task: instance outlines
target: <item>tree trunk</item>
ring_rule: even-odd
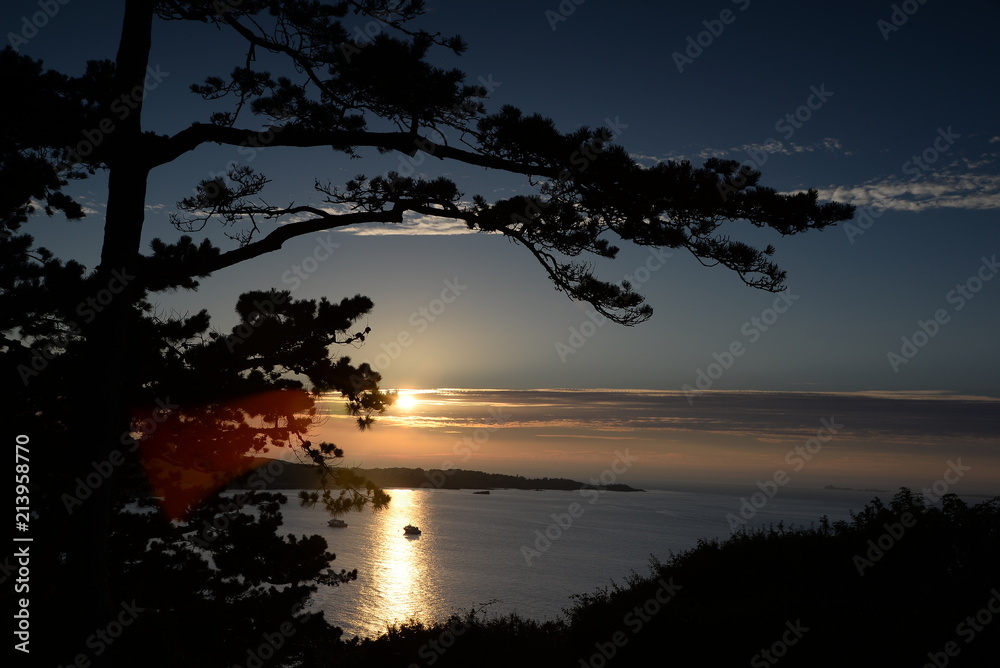
[[[76,392],[92,406],[92,423],[73,425],[80,438],[66,445],[81,454],[72,457],[77,476],[84,479],[95,470],[92,462],[107,463],[116,449],[125,452],[120,438],[128,428],[128,416],[123,406],[122,385],[132,308],[141,293],[138,266],[149,167],[141,130],[142,99],[150,49],[153,9],[151,0],[127,0],[117,60],[113,100],[122,100],[131,112],[124,118],[113,117],[115,128],[104,137],[110,155],[106,222],[100,263],[95,272],[94,291],[108,290],[114,297],[97,313],[88,336],[89,353]],[[113,641],[98,654],[91,636],[108,628],[108,624],[118,616],[123,601],[112,600],[109,590],[108,542],[115,476],[113,471],[73,513],[65,547],[69,605],[67,611],[73,632],[67,635],[60,659],[70,666],[77,655],[85,654],[95,667],[112,665]]]

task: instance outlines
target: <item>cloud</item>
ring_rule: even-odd
[[[359,236],[393,236],[397,235],[418,236],[446,236],[477,233],[468,228],[464,221],[445,217],[411,213],[405,213],[402,223],[370,223],[337,228],[338,232]],[[306,212],[302,212],[285,218],[278,223],[282,225],[291,224],[317,219],[317,215]],[[332,215],[342,215],[354,212],[349,205],[314,207]]]
[[[340,231],[359,236],[419,235],[424,236],[445,236],[476,233],[467,227],[464,221],[443,217],[418,214],[407,214],[402,223],[357,225],[343,228]]]
[[[832,185],[817,189],[820,199],[840,201],[862,207],[876,205],[884,210],[918,212],[939,209],[988,210],[1000,209],[1000,152],[986,150],[973,157],[961,155],[942,165],[920,163],[915,156],[902,163],[896,173],[874,178],[857,185]],[[998,143],[1000,137],[993,137],[988,143]]]
[[[536,437],[541,438],[555,438],[579,440],[582,439],[615,440],[639,440],[639,437],[635,436],[628,436],[622,435],[612,436],[608,436],[589,434],[572,433],[568,434],[536,434]]]
[[[795,155],[819,152],[839,153],[849,156],[854,152],[844,150],[842,143],[838,138],[826,137],[818,142],[807,144],[799,144],[790,141],[784,142],[770,137],[759,143],[748,143],[728,148],[703,147],[690,153],[680,153],[674,152],[661,156],[655,156],[640,154],[630,154],[639,164],[653,164],[670,160],[677,161],[686,160],[694,162],[702,162],[712,157],[737,160],[744,163],[755,164],[760,161],[751,156],[764,154]]]
[[[629,156],[636,162],[645,166],[651,166],[661,162],[665,162],[669,160],[676,160],[677,158],[666,156],[662,157],[637,153],[629,153]]]
[[[361,455],[380,458],[398,451],[429,466],[441,466],[434,458],[453,458],[457,451],[447,447],[485,433],[491,441],[475,452],[475,468],[523,474],[526,465],[550,475],[577,477],[594,474],[616,448],[627,449],[642,459],[641,472],[647,479],[710,476],[711,480],[739,479],[790,466],[785,454],[821,438],[822,454],[795,485],[817,482],[843,484],[863,479],[883,485],[926,484],[940,476],[952,459],[973,464],[979,490],[995,490],[1000,482],[1000,455],[996,447],[996,416],[1000,398],[931,391],[802,392],[706,391],[689,404],[683,390],[538,389],[534,390],[452,389],[426,391],[424,401],[408,412],[383,415],[379,451]],[[355,426],[338,405],[344,400],[332,397],[322,410],[332,437],[335,429],[353,433]],[[978,491],[963,481],[963,494]]]
[[[820,199],[843,202],[861,207],[875,205],[885,210],[919,212],[938,209],[987,210],[1000,209],[1000,174],[969,173],[941,173],[923,177],[914,181],[905,181],[893,177],[874,180],[856,186],[830,186],[826,188],[817,188]]]
[[[86,215],[95,215],[101,212],[95,207],[106,208],[106,204],[98,202],[93,202],[87,198],[79,195],[76,199],[78,204],[80,204],[82,212]],[[46,202],[33,197],[29,199],[29,203],[35,210],[33,216],[40,217],[46,216],[45,212]]]
[[[662,438],[669,434],[713,434],[739,438],[748,444],[760,440],[796,442],[814,435],[823,417],[845,423],[845,436],[887,443],[906,443],[915,447],[938,447],[964,439],[989,443],[988,450],[995,450],[995,415],[1000,398],[932,391],[912,392],[880,391],[830,392],[707,391],[696,396],[692,405],[683,391],[621,390],[465,390],[435,390],[428,401],[407,414],[383,416],[384,421],[431,428],[472,429],[490,425],[497,428],[530,430],[534,437],[561,438]],[[502,424],[496,424],[495,416],[503,414]]]
[[[284,218],[277,223],[280,225],[284,225],[297,223],[317,219],[316,214],[305,212],[300,212]],[[350,207],[344,205],[334,207],[327,206],[321,207],[312,207],[331,215],[342,215],[351,212]]]
[[[776,139],[770,138],[763,143],[755,144],[746,144],[728,150],[732,152],[747,154],[747,158],[752,154],[759,155],[761,151],[771,154],[791,155],[818,152],[843,153],[850,156],[851,152],[845,152],[839,139],[827,137],[818,142],[807,144],[798,144],[790,141],[786,143]]]

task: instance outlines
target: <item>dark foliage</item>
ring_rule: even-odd
[[[987,611],[1000,605],[1000,497],[970,507],[953,495],[944,496],[942,507],[925,508],[920,497],[903,488],[886,507],[876,498],[849,522],[829,523],[825,517],[809,527],[787,528],[782,525],[740,531],[725,540],[701,540],[696,547],[661,562],[653,558],[649,575],[633,574],[625,583],[578,596],[562,621],[539,623],[513,615],[497,619],[469,614],[430,625],[415,622],[398,626],[383,636],[354,643],[331,665],[350,666],[522,666],[539,668],[665,665],[855,667],[921,666],[931,661],[927,653],[941,655],[949,641],[959,650],[948,666],[992,667],[1000,653],[1000,615]],[[768,660],[762,653],[784,638],[793,641]],[[882,540],[881,554],[869,551]]]

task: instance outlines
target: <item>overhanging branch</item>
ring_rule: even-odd
[[[270,130],[266,140],[261,139],[263,132],[210,124],[196,123],[174,135],[162,140],[157,150],[151,152],[150,167],[166,164],[205,143],[216,143],[237,146],[256,146],[316,147],[323,146],[373,147],[402,152],[411,156],[420,151],[443,160],[450,159],[472,165],[526,175],[554,178],[559,176],[559,169],[528,165],[485,154],[464,150],[438,143],[411,133],[397,132],[384,133],[361,131],[327,130],[312,130],[286,126]]]
[[[301,222],[285,224],[261,239],[247,245],[221,254],[212,260],[200,263],[195,266],[184,267],[182,272],[176,278],[186,278],[203,277],[219,270],[279,249],[285,241],[295,237],[327,229],[346,227],[352,225],[370,223],[398,223],[402,221],[403,209],[394,209],[389,211],[340,214],[327,214],[319,210],[312,210],[321,216],[317,218]]]

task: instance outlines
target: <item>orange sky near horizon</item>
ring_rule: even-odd
[[[895,490],[902,485],[917,490],[931,486],[957,465],[964,467],[948,491],[963,494],[1000,494],[1000,450],[996,436],[998,399],[987,397],[960,397],[923,393],[824,393],[706,392],[690,404],[681,392],[639,390],[436,390],[400,391],[408,399],[386,412],[369,432],[359,432],[353,419],[343,413],[343,400],[332,397],[319,400],[324,419],[311,437],[334,442],[345,450],[344,465],[374,468],[398,466],[442,469],[459,468],[534,477],[568,477],[580,480],[597,479],[626,453],[634,460],[626,469],[618,463],[617,482],[643,487],[667,486],[670,481],[752,484],[784,477],[789,487],[839,486]]]

